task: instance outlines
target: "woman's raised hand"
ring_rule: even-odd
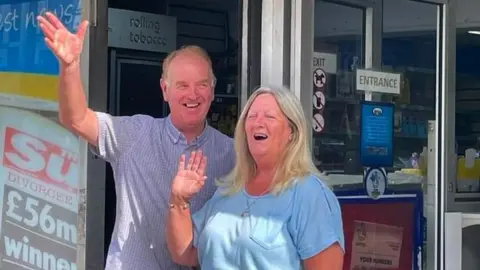
[[[43,16],[37,17],[40,28],[44,35],[44,39],[46,44],[57,58],[62,66],[68,66],[74,63],[78,63],[83,46],[85,36],[88,26],[88,21],[83,21],[78,27],[77,33],[74,34],[68,31],[68,30],[54,14],[48,12]]]
[[[204,184],[206,179],[205,173],[207,161],[207,159],[201,151],[193,151],[191,154],[187,164],[185,158],[186,160],[185,154],[181,156],[179,161],[177,173],[173,181],[172,186],[172,190],[173,195],[181,198],[186,201],[187,201],[194,195],[200,191]]]

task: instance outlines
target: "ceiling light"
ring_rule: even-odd
[[[468,31],[469,35],[470,34],[480,35],[480,31]]]

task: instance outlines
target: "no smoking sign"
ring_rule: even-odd
[[[323,115],[323,111],[325,107],[326,102],[325,93],[324,93],[327,82],[327,75],[325,71],[320,68],[316,68],[313,72],[313,78],[312,76],[313,81],[314,91],[312,100],[313,104],[313,108],[314,112],[313,111],[312,126],[314,131],[318,133],[323,132],[325,125],[325,123]]]
[[[313,117],[313,121],[312,126],[315,132],[319,132],[323,131],[325,125],[324,120],[324,116],[319,113],[315,113]]]

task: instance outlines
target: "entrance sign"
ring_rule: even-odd
[[[361,91],[381,93],[392,94],[400,94],[401,86],[401,74],[373,71],[369,70],[357,69],[356,76],[356,89]]]
[[[363,101],[361,102],[360,131],[360,161],[363,166],[368,167],[389,167],[393,166],[393,147],[394,125],[394,116],[395,108],[392,103],[384,103]]]
[[[111,47],[155,52],[168,53],[176,49],[177,29],[177,22],[175,17],[125,10],[108,8],[108,45]]]

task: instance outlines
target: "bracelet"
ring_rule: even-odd
[[[184,203],[179,205],[179,204],[170,203],[169,206],[170,210],[171,209],[178,207],[183,210],[185,210],[189,208],[189,204],[188,203]]]

